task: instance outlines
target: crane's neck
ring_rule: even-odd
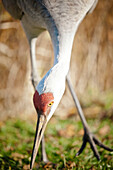
[[[77,22],[75,23],[77,24],[72,25],[72,28],[70,29],[69,30],[67,26],[67,31],[66,28],[59,28],[59,30],[58,32],[56,28],[54,32],[50,31],[52,30],[49,31],[51,36],[52,41],[54,50],[54,64],[52,68],[52,70],[55,69],[59,68],[58,74],[59,74],[61,73],[65,78],[67,74],[69,69],[71,54],[73,43],[74,36],[80,23],[83,18],[80,18],[82,19]],[[59,72],[60,70],[60,73]]]
[[[61,75],[65,77],[67,74],[69,69],[70,61],[72,47],[73,43],[74,33],[70,32],[72,33],[61,33],[63,34],[58,36],[58,41],[59,42],[55,43],[54,48],[54,53],[55,55],[54,60],[54,64],[52,69],[59,69],[60,73],[58,74],[63,74]]]
[[[54,56],[55,54],[54,60],[54,64],[52,68],[50,69],[39,83],[37,87],[37,89],[39,93],[40,94],[48,92],[52,92],[54,96],[60,94],[58,95],[63,94],[63,93],[65,89],[65,79],[68,72],[70,63],[70,59],[72,47],[74,36],[75,30],[74,32],[68,33],[62,33],[61,35],[59,34],[57,38],[59,39],[55,41],[54,42],[54,38],[52,38],[53,42],[54,50]],[[62,94],[61,92],[62,90]]]
[[[36,89],[39,93],[40,94],[48,92],[52,92],[54,96],[59,93],[61,94],[60,98],[62,96],[65,89],[65,82],[66,76],[69,70],[70,60],[71,56],[71,52],[73,43],[74,36],[79,24],[83,18],[83,16],[79,21],[72,25],[72,28],[69,29],[62,27],[57,28],[55,23],[53,22],[55,21],[51,21],[49,26],[47,28],[50,34],[52,40],[54,51],[54,64],[52,68],[50,69],[39,83]]]
[[[65,78],[69,70],[70,62],[72,48],[73,44],[74,36],[80,22],[76,23],[71,29],[72,30],[61,30],[61,32],[59,32],[57,36],[51,35],[53,44],[54,52],[54,64],[52,69],[56,69],[59,68],[58,74],[62,74],[63,77]],[[56,33],[57,35],[57,32]],[[60,73],[59,72],[60,70]]]
[[[37,87],[37,90],[39,94],[51,92],[53,94],[54,98],[54,105],[51,110],[51,114],[49,114],[48,119],[49,120],[52,115],[57,107],[60,101],[65,89],[65,81],[67,73],[68,73],[70,62],[71,53],[73,41],[74,36],[74,32],[73,34],[71,33],[65,34],[66,33],[62,34],[62,36],[58,35],[58,41],[55,42],[54,47],[54,56],[55,54],[54,60],[54,64],[52,68],[50,69],[39,83]]]
[[[53,42],[54,54],[54,64],[52,68],[50,69],[39,83],[36,89],[38,89],[37,90],[39,94],[51,92],[53,94],[54,98],[54,104],[51,110],[51,114],[49,114],[49,116],[48,121],[52,115],[57,107],[61,99],[65,89],[65,82],[67,74],[69,69],[71,53],[73,42],[74,36],[80,22],[76,23],[78,24],[73,25],[73,29],[72,27],[71,30],[64,30],[63,27],[58,29],[55,28],[55,29],[48,27],[48,30],[51,36],[52,42]],[[58,30],[60,31],[58,33],[57,29]]]
[[[50,15],[49,20],[45,21],[46,26],[47,24],[47,29],[49,32],[52,40],[54,51],[54,64],[52,68],[50,69],[39,83],[37,87],[37,89],[39,93],[40,94],[48,92],[52,92],[54,96],[58,96],[58,92],[62,95],[58,98],[60,98],[63,94],[65,87],[65,82],[66,76],[68,72],[70,63],[71,52],[73,43],[74,36],[77,29],[85,14],[82,15],[80,19],[76,22],[71,22],[72,24],[70,28],[70,25],[66,25],[63,23],[58,24],[56,21],[56,23]]]

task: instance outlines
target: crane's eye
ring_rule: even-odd
[[[53,105],[54,101],[53,101],[47,105],[49,106],[50,107]]]

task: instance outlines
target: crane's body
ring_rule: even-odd
[[[2,0],[5,7],[10,14],[16,19],[21,20],[22,25],[24,29],[28,40],[30,45],[31,55],[32,76],[32,80],[34,88],[36,89],[33,100],[34,100],[34,105],[37,111],[38,115],[37,127],[35,139],[32,156],[31,165],[31,169],[32,169],[35,159],[40,142],[47,123],[53,114],[58,105],[63,94],[65,89],[65,83],[66,79],[67,79],[70,90],[73,97],[83,124],[84,128],[85,134],[88,138],[83,143],[82,147],[79,152],[79,155],[85,147],[87,141],[89,142],[94,153],[98,160],[99,159],[99,155],[95,146],[94,143],[100,145],[99,141],[95,137],[91,135],[89,131],[88,126],[84,117],[80,106],[77,99],[74,94],[69,80],[67,76],[69,69],[71,53],[73,42],[74,36],[78,27],[80,23],[88,12],[92,11],[96,4],[98,0],[31,0]],[[50,34],[52,40],[54,52],[54,62],[53,66],[46,74],[38,84],[36,85],[37,82],[36,67],[34,47],[35,39],[38,35],[47,29]],[[93,138],[94,142],[92,142]]]
[[[65,81],[67,73],[68,73],[72,47],[74,36],[79,24],[82,20],[86,14],[91,8],[96,0],[70,0],[72,1],[66,0],[63,1],[59,0],[31,0],[16,0],[16,3],[14,3],[14,0],[11,0],[11,3],[9,0],[6,7],[13,17],[20,19],[26,34],[30,44],[32,40],[32,39],[36,37],[43,31],[46,29],[49,31],[53,43],[54,51],[54,65],[47,73],[42,80],[41,80],[36,88],[39,93],[40,94],[50,92],[52,92],[54,96],[54,109],[53,107],[51,113],[48,118],[48,119],[51,117],[55,110],[64,92],[65,88]],[[4,4],[5,4],[6,0],[3,0]],[[13,8],[12,4],[16,5]],[[16,11],[20,11],[16,14],[15,16]]]

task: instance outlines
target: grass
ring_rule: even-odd
[[[80,121],[76,121],[74,117],[67,120],[61,120],[54,116],[49,123],[45,133],[46,149],[49,160],[54,164],[43,164],[41,161],[41,153],[40,149],[34,166],[36,170],[37,163],[39,169],[73,169],[77,170],[82,169],[91,169],[93,170],[98,169],[107,170],[113,169],[113,152],[109,152],[104,150],[97,147],[99,152],[101,156],[101,161],[97,161],[92,152],[88,144],[86,148],[83,153],[79,157],[75,157],[76,152],[80,147],[82,143],[82,138],[83,134],[82,125]],[[0,123],[0,170],[11,170],[29,169],[29,166],[33,143],[35,131],[35,125],[33,121],[27,120],[26,121],[17,119],[10,119]],[[101,121],[96,119],[92,120],[88,120],[88,123],[92,130],[101,141],[109,147],[113,147],[113,124],[111,119],[105,119]]]

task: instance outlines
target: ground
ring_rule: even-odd
[[[79,156],[75,158],[75,155],[82,143],[83,129],[80,120],[76,121],[76,117],[73,115],[67,117],[67,119],[59,119],[56,115],[51,119],[46,129],[45,135],[46,147],[47,154],[49,159],[53,164],[45,164],[41,162],[41,155],[40,149],[34,165],[34,170],[38,167],[40,169],[71,169],[75,170],[84,169],[89,169],[93,170],[100,169],[109,169],[107,170],[113,169],[113,152],[104,151],[104,150],[97,147],[99,152],[101,156],[101,161],[97,161],[97,160],[93,155],[92,151],[87,143],[86,148],[83,153]],[[0,170],[9,170],[14,169],[18,170],[23,169],[29,169],[29,166],[31,155],[33,143],[35,132],[35,120],[24,120],[16,118],[12,119],[9,119],[3,122],[0,122],[0,161]],[[112,117],[105,118],[104,114],[100,118],[88,119],[88,123],[91,128],[93,132],[102,142],[108,146],[113,148],[113,121]]]

